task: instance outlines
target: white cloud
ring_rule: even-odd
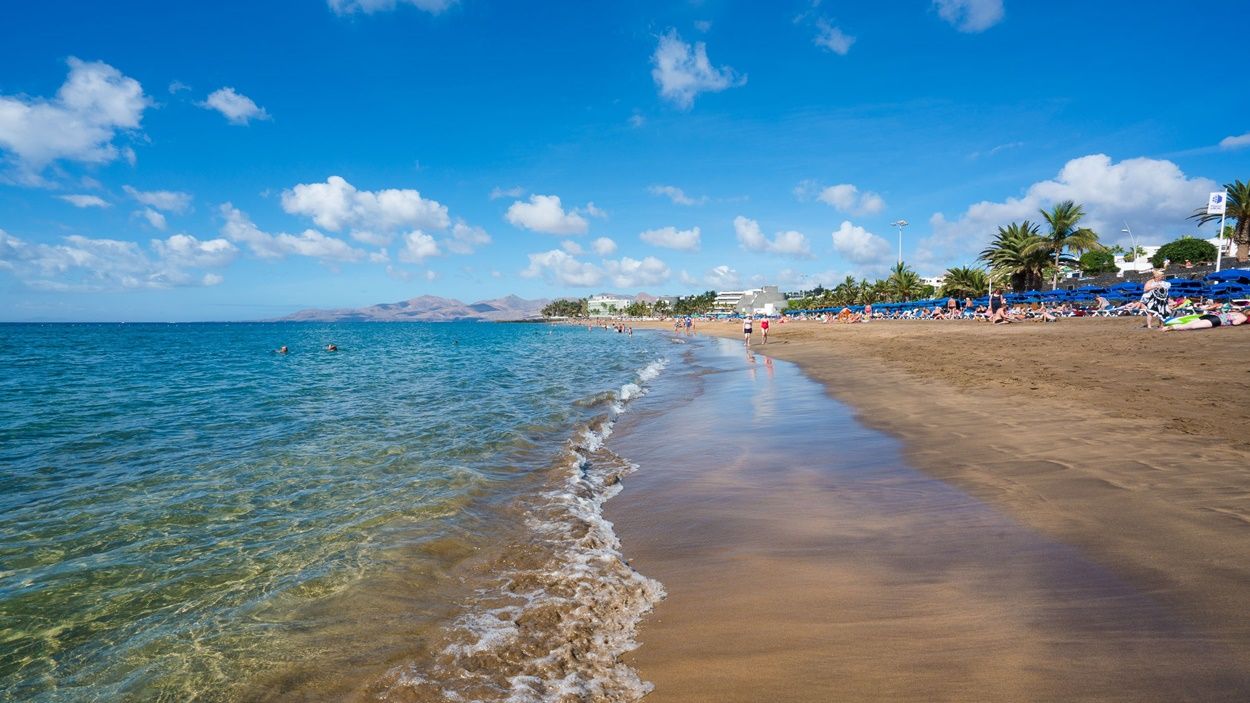
[[[835,251],[850,262],[859,265],[879,265],[889,260],[891,252],[891,246],[885,239],[869,232],[861,226],[857,226],[848,221],[843,221],[839,229],[832,232],[832,240]]]
[[[573,212],[579,214],[584,213],[590,216],[602,219],[608,218],[607,212],[599,208],[592,202],[588,202],[584,208],[575,208]]]
[[[459,221],[453,226],[451,238],[444,240],[446,248],[454,254],[471,254],[479,248],[491,243],[492,239],[483,228],[469,225]]]
[[[550,251],[528,255],[530,265],[520,273],[522,277],[531,278],[541,277],[550,284],[578,287],[595,287],[606,281],[621,288],[649,285],[656,285],[666,282],[672,273],[664,262],[654,257],[648,256],[641,260],[624,257],[618,260],[605,260],[599,265],[581,261],[565,250],[556,249]]]
[[[869,191],[861,192],[854,184],[841,184],[823,188],[816,198],[840,211],[856,215],[872,215],[877,214],[884,210],[885,204],[883,198],[875,192]],[[796,196],[803,189],[810,186],[811,182],[805,182],[796,188]]]
[[[551,284],[579,287],[590,287],[598,285],[603,280],[604,274],[603,270],[593,264],[580,261],[563,250],[556,249],[545,252],[528,255],[529,266],[519,274],[526,278],[542,278]]]
[[[1119,234],[1125,220],[1129,223],[1139,243],[1163,243],[1186,231],[1192,231],[1193,223],[1185,220],[1194,210],[1205,203],[1209,192],[1219,188],[1211,179],[1187,177],[1173,162],[1146,158],[1129,159],[1116,163],[1103,153],[1076,158],[1066,163],[1055,178],[1031,184],[1022,197],[1009,198],[1001,202],[984,201],[972,205],[954,221],[949,221],[939,212],[930,219],[933,234],[921,242],[917,253],[920,263],[940,265],[965,258],[983,248],[1000,226],[1027,219],[1042,223],[1039,210],[1070,198],[1085,207],[1086,216],[1081,223],[1099,233],[1105,242],[1128,241]]]
[[[91,207],[108,208],[112,205],[98,196],[85,194],[73,194],[56,196],[60,199],[73,205],[78,208],[87,208]]]
[[[719,265],[707,271],[702,279],[703,283],[712,287],[717,290],[728,290],[740,288],[742,284],[741,276],[738,271],[726,265]]]
[[[970,33],[979,33],[1001,22],[1004,16],[1003,0],[934,0],[933,5],[937,8],[939,16],[961,32]]]
[[[397,256],[400,260],[407,263],[421,263],[427,258],[441,255],[438,244],[433,237],[419,230],[415,230],[404,235],[402,239],[402,246]]]
[[[717,92],[733,87],[744,85],[747,79],[745,75],[739,76],[730,66],[713,67],[708,58],[705,42],[697,42],[693,46],[683,41],[674,28],[661,36],[652,58],[653,68],[652,77],[660,89],[660,95],[682,109],[689,109],[700,92]]]
[[[54,99],[28,98],[24,96],[0,96],[0,149],[8,153],[18,169],[18,180],[29,183],[40,183],[39,173],[52,162],[62,160],[86,163],[107,163],[124,154],[113,142],[118,131],[139,129],[144,110],[152,104],[137,81],[103,62],[85,62],[72,57],[68,59],[69,73]]]
[[[639,235],[643,241],[658,247],[687,251],[698,251],[700,244],[700,228],[696,226],[687,230],[679,230],[672,226],[645,231]]]
[[[653,185],[648,188],[648,192],[654,195],[667,197],[675,204],[688,206],[705,204],[708,199],[705,195],[696,199],[685,194],[683,190],[677,187],[669,185]]]
[[[419,191],[411,189],[388,189],[377,191],[360,191],[340,176],[330,176],[325,183],[299,184],[281,194],[282,207],[285,212],[310,217],[315,224],[328,230],[337,232],[346,227],[352,228],[352,237],[379,246],[389,243],[395,230],[402,228],[422,228],[445,229],[450,223],[447,208],[439,202],[423,198]]]
[[[640,128],[646,124],[646,118],[642,114],[634,113],[629,119],[629,124],[634,128]]]
[[[270,115],[250,98],[237,92],[231,87],[223,87],[210,94],[200,106],[209,109],[215,110],[222,114],[233,125],[246,125],[253,120],[267,120],[271,119]]]
[[[594,240],[591,246],[594,252],[601,256],[609,256],[617,250],[617,245],[612,239],[605,237],[601,237]]]
[[[493,188],[489,194],[490,200],[495,200],[506,197],[511,198],[519,198],[524,194],[525,190],[520,186],[516,186],[511,188],[503,188],[497,187]]]
[[[584,251],[580,244],[572,240],[564,240],[561,244],[561,248],[570,255],[577,256],[584,254]]]
[[[171,94],[176,94],[182,92],[191,90],[190,86],[178,80],[172,80],[168,86],[168,92]]]
[[[833,25],[824,19],[818,19],[817,24],[817,35],[814,40],[815,44],[844,57],[848,53],[857,38],[845,34],[841,29]]]
[[[537,232],[559,235],[572,235],[583,234],[588,231],[589,222],[575,211],[565,212],[558,196],[552,195],[531,195],[528,203],[516,201],[508,209],[505,216],[506,220],[513,225]]]
[[[802,233],[795,231],[785,231],[776,233],[773,239],[768,239],[763,233],[757,221],[738,215],[733,221],[735,232],[742,248],[749,251],[769,253],[800,258],[811,257],[810,247],[806,237]]]
[[[340,15],[347,15],[359,12],[365,14],[394,10],[399,5],[408,5],[432,14],[439,14],[455,4],[458,0],[328,0],[328,4],[332,11]]]
[[[238,250],[232,243],[225,239],[220,238],[202,241],[193,236],[185,234],[176,234],[164,240],[152,240],[151,244],[154,251],[162,260],[178,268],[219,268],[227,266],[236,258]]]
[[[711,21],[705,20],[696,20],[693,24],[698,32],[706,33],[710,30],[712,25]]]
[[[1221,149],[1229,150],[1242,148],[1250,145],[1250,132],[1235,136],[1230,136],[1225,138],[1220,141],[1219,145]]]
[[[128,195],[136,201],[151,208],[181,214],[188,210],[192,201],[192,197],[189,193],[173,191],[140,191],[126,184],[123,189]]]
[[[233,259],[234,247],[223,240],[201,242],[188,235],[176,235],[166,240],[152,240],[152,257],[135,242],[106,239],[96,239],[75,235],[64,238],[63,243],[54,245],[29,243],[0,230],[0,267],[10,271],[29,287],[45,290],[68,291],[96,291],[123,288],[166,288],[176,286],[216,285],[222,278],[215,274],[196,275],[187,269],[225,266]]]
[[[255,256],[267,259],[280,259],[290,255],[306,256],[326,261],[354,262],[365,258],[365,252],[352,247],[342,240],[331,237],[310,229],[298,235],[282,233],[275,235],[260,230],[246,215],[226,202],[219,209],[225,221],[220,233],[232,242],[246,245]]]
[[[623,257],[619,260],[608,260],[603,262],[605,273],[614,286],[624,288],[659,285],[668,281],[670,277],[670,270],[664,262],[655,257],[648,256],[641,260]]]
[[[144,210],[135,212],[136,214],[142,216],[154,229],[163,230],[166,228],[166,219],[164,215],[154,209],[146,208]]]

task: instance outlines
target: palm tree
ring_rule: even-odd
[[[1236,258],[1238,262],[1245,262],[1250,256],[1250,183],[1244,183],[1236,179],[1233,183],[1224,186],[1227,193],[1226,212],[1226,217],[1235,220],[1232,239],[1236,245]],[[1208,215],[1204,206],[1196,210],[1188,219],[1197,219],[1199,226],[1207,222],[1221,220],[1221,215]]]
[[[845,306],[854,305],[860,293],[859,287],[856,282],[853,276],[849,275],[833,289],[833,300],[835,304]]]
[[[1033,246],[1040,240],[1038,225],[1026,220],[1020,223],[1013,223],[1005,227],[1000,227],[993,242],[981,252],[979,258],[991,265],[994,280],[1009,279],[1013,290],[1017,292],[1039,288],[1048,258],[1046,252]]]
[[[1050,211],[1042,210],[1040,212],[1050,226],[1051,232],[1030,246],[1034,249],[1054,255],[1054,262],[1052,285],[1057,290],[1058,278],[1065,251],[1069,250],[1079,254],[1088,251],[1100,250],[1104,247],[1098,242],[1098,234],[1087,228],[1078,228],[1078,223],[1084,216],[1083,206],[1077,204],[1073,201],[1067,200],[1053,205]],[[1069,257],[1068,264],[1074,261]]]
[[[891,271],[890,275],[884,282],[887,293],[896,303],[908,300],[917,295],[923,290],[924,285],[917,273],[903,262],[899,262]]]
[[[974,267],[952,267],[947,270],[944,280],[939,292],[941,296],[958,297],[976,297],[988,292],[989,280],[984,270]]]

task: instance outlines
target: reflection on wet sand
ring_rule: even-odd
[[[1232,659],[1217,640],[1072,548],[1053,542],[942,482],[906,467],[894,440],[856,425],[847,410],[787,363],[743,351],[734,343],[710,341],[691,359],[715,371],[649,400],[672,407],[665,413],[640,413],[620,427],[613,446],[641,466],[608,511],[635,567],[664,583],[669,598],[645,621],[631,661],[656,688],[647,701],[686,700],[1240,700],[1250,688],[1247,663]]]

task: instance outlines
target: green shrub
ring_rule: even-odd
[[[1111,273],[1116,272],[1118,268],[1115,263],[1115,253],[1109,250],[1104,251],[1093,251],[1087,252],[1081,255],[1079,261],[1079,266],[1082,272],[1086,275],[1092,276],[1104,273]]]
[[[1163,266],[1165,259],[1174,263],[1180,263],[1187,260],[1195,263],[1214,262],[1217,252],[1216,247],[1207,241],[1185,236],[1161,247],[1151,258],[1151,262],[1154,267],[1159,268]]]

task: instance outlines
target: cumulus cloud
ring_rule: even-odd
[[[167,224],[165,216],[156,210],[149,208],[136,212],[136,214],[142,217],[154,228],[160,230],[164,230]]]
[[[674,204],[687,206],[700,205],[705,204],[708,200],[706,196],[697,198],[693,198],[684,193],[683,189],[669,185],[653,185],[648,188],[648,192],[654,195],[668,197]]]
[[[92,207],[105,208],[111,207],[112,205],[98,196],[86,194],[57,195],[57,197],[62,200],[69,203],[78,208],[88,208]]]
[[[579,287],[589,287],[598,285],[603,279],[603,270],[593,264],[581,261],[563,250],[557,249],[528,255],[529,266],[520,272],[520,276],[527,278],[542,278],[551,284]]]
[[[245,245],[255,256],[265,259],[281,259],[291,255],[304,256],[325,261],[354,262],[365,258],[365,252],[352,247],[342,240],[327,236],[315,230],[309,229],[298,235],[284,233],[270,234],[258,228],[245,213],[235,208],[229,202],[220,206],[220,212],[225,221],[220,233],[227,239],[237,244]]]
[[[970,33],[979,33],[1001,22],[1004,16],[1003,0],[934,0],[933,4],[941,18],[961,32]]]
[[[340,176],[330,176],[325,183],[299,184],[283,192],[281,198],[283,210],[288,213],[310,217],[317,226],[336,232],[350,227],[354,239],[382,247],[391,241],[393,233],[398,229],[415,228],[446,229],[450,223],[447,208],[439,202],[422,197],[419,191],[411,189],[388,189],[377,191],[360,191]]]
[[[531,195],[528,202],[516,201],[508,209],[505,215],[506,220],[515,226],[538,232],[557,235],[577,235],[587,233],[589,226],[588,221],[575,211],[565,212],[558,195]]]
[[[949,222],[941,212],[930,217],[932,235],[921,242],[917,253],[921,263],[938,265],[965,258],[983,248],[1000,226],[1025,219],[1041,221],[1039,210],[1068,199],[1084,205],[1086,214],[1083,224],[1102,235],[1105,242],[1128,241],[1118,234],[1127,220],[1139,241],[1163,243],[1193,226],[1185,218],[1206,202],[1208,193],[1219,189],[1215,182],[1206,178],[1190,178],[1175,164],[1166,160],[1137,158],[1114,162],[1108,155],[1096,154],[1069,160],[1055,178],[1031,184],[1023,196],[1010,198],[1000,202],[984,201],[972,205],[955,220]]]
[[[1221,140],[1219,144],[1220,148],[1226,150],[1230,150],[1242,148],[1250,145],[1250,132],[1239,135],[1227,137]]]
[[[741,288],[742,284],[742,280],[739,272],[727,265],[720,265],[712,268],[707,271],[702,278],[702,282],[716,290],[726,290],[730,289]]]
[[[640,260],[626,257],[616,260],[603,260],[600,265],[581,261],[572,254],[562,249],[528,255],[530,265],[521,272],[521,276],[528,278],[541,278],[550,284],[577,287],[593,287],[608,282],[615,286],[623,288],[663,284],[671,277],[670,269],[658,258],[649,256]]]
[[[605,237],[601,237],[594,240],[591,246],[594,252],[601,256],[609,256],[617,250],[617,245],[612,239]]]
[[[561,248],[570,255],[577,256],[584,254],[584,250],[579,243],[572,240],[564,240],[561,244]]]
[[[525,193],[524,188],[518,186],[510,188],[505,188],[497,187],[493,188],[489,194],[490,200],[495,200],[506,197],[511,198],[519,198]]]
[[[439,256],[441,252],[437,242],[433,237],[419,230],[415,230],[403,235],[398,257],[402,261],[408,263],[421,263],[427,258]]]
[[[820,190],[815,198],[842,212],[857,215],[873,215],[882,212],[885,207],[884,199],[877,193],[870,191],[860,192],[857,186],[850,184],[838,184]],[[805,199],[805,194],[812,190],[812,182],[808,181],[799,185],[795,190],[800,199]]]
[[[348,15],[356,13],[369,14],[393,10],[399,5],[407,5],[432,14],[439,14],[455,4],[458,0],[328,0],[328,5],[333,12],[340,15]]]
[[[738,215],[733,222],[736,235],[742,248],[748,251],[769,253],[800,258],[811,257],[810,247],[805,235],[796,231],[777,232],[771,240],[763,233],[757,221]]]
[[[151,254],[134,242],[106,239],[95,239],[77,235],[65,237],[60,244],[29,243],[0,230],[0,267],[10,271],[27,286],[43,290],[66,291],[96,291],[123,288],[166,288],[178,286],[214,285],[221,282],[221,275],[188,270],[226,266],[232,260],[235,250],[229,242],[220,239],[203,242],[189,235],[176,235],[165,240],[151,240]]]
[[[492,241],[490,236],[483,228],[469,225],[458,221],[452,228],[451,238],[445,240],[446,248],[453,253],[467,255],[488,244]]]
[[[697,42],[693,46],[683,41],[674,28],[661,36],[652,58],[652,76],[660,91],[660,95],[682,109],[689,109],[693,104],[695,97],[701,92],[718,92],[733,87],[744,85],[747,79],[745,75],[740,76],[730,66],[714,67],[709,61],[705,42]]]
[[[851,263],[864,266],[880,265],[889,260],[891,253],[891,246],[885,239],[869,232],[863,227],[854,225],[849,221],[843,221],[838,229],[832,233],[832,240],[835,251]]]
[[[95,164],[111,162],[126,152],[112,142],[119,131],[138,129],[145,109],[153,104],[138,82],[103,62],[85,62],[71,56],[68,60],[69,75],[53,99],[29,98],[22,96],[0,96],[0,147],[17,168],[18,180],[28,183],[40,183],[39,175],[46,166],[57,160]]]
[[[265,109],[260,107],[251,99],[237,92],[231,87],[223,87],[210,94],[200,106],[209,109],[215,110],[224,116],[233,125],[246,125],[253,120],[267,120],[272,119]]]
[[[190,208],[192,197],[189,193],[173,191],[140,191],[126,184],[123,189],[132,199],[151,208],[179,214],[184,213]]]
[[[818,19],[817,24],[817,35],[814,40],[815,44],[844,57],[857,39],[846,34],[838,27],[833,25],[825,19]]]
[[[700,244],[700,228],[696,226],[687,230],[679,230],[672,226],[657,229],[644,231],[638,236],[645,242],[658,247],[687,251],[698,251]]]

